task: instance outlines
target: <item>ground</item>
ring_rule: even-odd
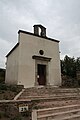
[[[23,86],[12,85],[8,85],[0,83],[0,100],[11,100],[12,99],[22,90]]]

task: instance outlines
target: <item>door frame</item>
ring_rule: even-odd
[[[38,78],[37,77],[38,77],[38,69],[37,69],[38,64],[45,65],[46,66],[46,85],[49,85],[49,62],[48,61],[44,61],[44,60],[35,60],[35,86],[38,86],[38,85],[41,86],[41,85],[38,84]],[[42,86],[44,86],[42,85]]]

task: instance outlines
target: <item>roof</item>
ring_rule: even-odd
[[[54,42],[59,42],[61,41],[57,40],[47,37],[43,37],[43,36],[36,35],[33,33],[21,30],[20,31],[19,29],[18,34],[21,33],[23,33],[35,36],[49,40],[53,41]]]
[[[7,57],[11,54],[13,50],[17,48],[19,45],[19,43],[17,43],[11,50],[6,56]]]

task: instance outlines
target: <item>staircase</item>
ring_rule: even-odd
[[[26,88],[22,94],[17,98],[20,99],[37,99],[42,98],[43,99],[48,98],[52,99],[53,97],[53,99],[62,98],[80,98],[80,88],[57,88],[50,86],[46,87],[42,87],[38,88],[39,87]]]
[[[80,105],[76,104],[77,105],[71,105],[58,107],[43,109],[33,110],[32,115],[32,120],[80,120]],[[33,115],[36,114],[35,116]]]
[[[21,94],[18,95],[18,97],[15,97],[19,100],[27,100],[27,99],[31,100],[32,108],[31,107],[32,111],[32,120],[80,120],[80,88],[64,88],[49,86],[45,87],[37,87],[27,88],[22,91]]]

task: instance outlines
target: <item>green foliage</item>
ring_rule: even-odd
[[[2,118],[4,116],[2,112],[0,112],[0,118]]]
[[[10,91],[14,92],[18,92],[18,87],[15,85],[12,85],[8,86],[10,90]]]
[[[0,84],[0,90],[7,90],[8,89],[6,85],[1,83]]]
[[[8,85],[0,83],[0,100],[5,99],[5,100],[12,99],[16,96],[14,95],[16,95],[22,90],[23,86],[18,85],[20,86],[17,85]]]
[[[20,92],[23,87],[23,86],[18,85],[20,86],[16,85],[8,85],[1,83],[0,84],[0,90],[9,90],[13,92],[17,92],[16,93]]]
[[[4,83],[5,81],[5,69],[1,69],[0,67],[0,83]]]
[[[80,72],[80,57],[77,57],[76,62],[76,66],[77,70],[79,70]]]
[[[67,56],[67,54],[64,58],[64,60],[61,60],[61,72],[64,76],[65,75],[75,78],[76,76],[76,71],[79,70],[80,70],[80,58],[79,56],[76,60],[73,56],[72,58]]]
[[[7,86],[10,91],[18,93],[22,90],[23,86],[24,85],[10,85],[8,86]]]
[[[12,120],[22,120],[20,116],[17,116],[11,119]]]
[[[5,117],[8,118],[8,114],[7,116],[6,112],[0,112],[0,119]]]

